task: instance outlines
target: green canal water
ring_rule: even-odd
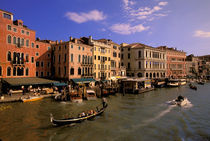
[[[48,141],[157,141],[155,140],[167,141],[171,140],[178,141],[210,141],[210,83],[203,85],[198,85],[198,90],[196,91],[189,89],[188,85],[177,88],[167,88],[157,89],[153,91],[138,95],[126,94],[127,95],[116,94],[118,95],[108,97],[107,100],[109,105],[104,114],[90,121],[86,121],[72,126],[54,127],[50,124],[49,116],[51,112],[57,118],[62,118],[68,115],[74,116],[83,111],[91,109],[100,104],[101,100],[93,101],[85,101],[81,104],[73,103],[59,103],[50,98],[35,102],[27,103],[18,103],[0,104],[1,107],[5,106],[6,108],[0,110],[0,138],[4,141],[41,141],[39,140]],[[168,105],[167,102],[175,98],[180,94],[186,96],[191,103],[185,107],[180,107]]]

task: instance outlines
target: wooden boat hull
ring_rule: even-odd
[[[82,103],[83,101],[83,99],[71,99],[72,102],[77,103]]]
[[[108,105],[106,103],[106,106],[105,106],[99,110],[96,114],[93,114],[88,116],[76,118],[61,119],[56,120],[58,119],[54,119],[53,115],[51,113],[50,119],[51,123],[55,126],[60,126],[67,125],[75,123],[81,123],[81,122],[86,120],[93,119],[93,118],[102,114],[103,114],[103,113]]]
[[[40,97],[36,96],[38,97],[25,98],[22,99],[23,102],[28,102],[37,101],[43,99],[43,97],[38,96]]]

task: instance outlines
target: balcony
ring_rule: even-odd
[[[81,65],[93,65],[93,62],[89,62],[83,61],[82,60]]]
[[[11,63],[13,66],[25,66],[25,60],[19,60],[15,61],[17,60],[12,60]]]
[[[15,43],[16,47],[21,48],[24,46],[20,43],[16,43],[16,45]]]

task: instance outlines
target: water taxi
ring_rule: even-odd
[[[96,100],[97,99],[96,94],[94,90],[89,89],[87,90],[86,91],[86,96],[87,100]]]
[[[168,79],[167,86],[170,87],[176,87],[180,86],[179,80],[177,79],[170,79],[169,81]]]

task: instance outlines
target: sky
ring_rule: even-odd
[[[68,41],[70,36],[76,38],[92,36],[94,40],[102,38],[109,39],[119,44],[124,43],[142,43],[154,47],[163,46],[174,47],[180,50],[184,50],[188,55],[191,54],[198,56],[210,54],[210,0],[17,0],[1,0],[0,10],[1,9],[14,13],[14,20],[19,19],[23,20],[24,24],[30,28],[36,31],[36,36],[43,39]]]

